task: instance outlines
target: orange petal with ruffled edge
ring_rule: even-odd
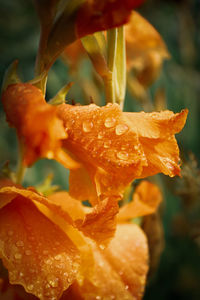
[[[126,185],[131,182],[133,178],[137,178],[141,174],[142,166],[146,164],[145,158],[140,147],[137,134],[128,126],[119,105],[115,104],[111,104],[103,107],[99,107],[93,104],[88,106],[72,106],[64,104],[58,107],[59,117],[64,121],[64,125],[68,133],[68,137],[63,144],[65,148],[72,152],[83,165],[88,173],[87,179],[94,185],[98,196],[102,194],[107,195],[114,194],[119,195]]]
[[[8,269],[10,282],[14,284],[22,284],[28,293],[32,293],[38,297],[44,299],[48,299],[52,298],[59,299],[62,293],[74,280],[80,264],[80,255],[78,250],[65,233],[43,215],[38,210],[33,203],[24,197],[18,196],[10,203],[0,210],[0,255],[6,268]]]
[[[174,135],[182,129],[185,123],[188,111],[184,109],[181,113],[175,114],[169,111],[153,113],[123,113],[117,104],[109,104],[104,107],[99,107],[93,104],[88,106],[72,106],[64,104],[58,107],[58,112],[60,117],[63,121],[68,134],[68,139],[63,143],[64,147],[74,154],[77,159],[81,162],[86,171],[80,168],[81,173],[87,172],[88,174],[82,182],[80,192],[80,199],[83,200],[88,193],[83,193],[83,198],[81,192],[84,188],[83,185],[87,181],[95,187],[98,196],[106,196],[115,195],[120,196],[126,186],[135,179],[152,175],[160,172],[172,176],[178,175],[180,168],[178,164],[179,156],[179,150]],[[76,176],[72,175],[70,185],[77,187],[78,178],[79,169],[76,169]],[[93,197],[93,191],[90,196]]]
[[[124,0],[123,2],[120,0],[104,0],[100,1],[96,0],[89,1],[85,1],[79,9],[76,19],[76,26],[77,36],[80,38],[89,34],[99,31],[101,31],[120,26],[128,22],[132,9],[140,5],[145,0]]]
[[[137,187],[133,195],[133,198],[131,202],[121,207],[118,216],[118,221],[123,221],[134,218],[143,216],[145,215],[154,213],[162,200],[162,196],[160,191],[158,187],[154,184],[151,183],[147,181],[142,181]]]
[[[84,233],[87,236],[93,239],[99,243],[106,244],[109,240],[115,233],[116,223],[115,217],[118,211],[118,204],[115,198],[110,199],[106,199],[90,209],[84,209],[80,202],[76,200],[69,196],[67,192],[63,192],[52,194],[49,199],[37,193],[33,188],[25,189],[21,187],[9,186],[11,187],[4,187],[0,189],[0,196],[4,198],[8,197],[8,200],[2,203],[1,206],[5,205],[12,201],[15,197],[20,196],[29,200],[34,202],[40,210],[44,213],[48,210],[47,217],[53,221],[57,218],[62,222],[62,226],[66,227],[70,225]],[[102,229],[101,225],[104,225],[104,228]]]
[[[18,84],[10,85],[2,95],[2,100],[7,119],[9,125],[16,128],[18,137],[20,142],[23,154],[23,161],[24,165],[29,166],[33,164],[38,158],[45,158],[56,159],[65,165],[66,167],[75,168],[80,165],[61,149],[63,139],[67,138],[67,135],[63,127],[63,122],[58,118],[55,106],[47,104],[41,90],[30,84],[26,83],[20,83]]]
[[[148,268],[148,249],[146,237],[141,229],[137,225],[131,224],[121,224],[123,225],[118,225],[115,237],[113,238],[108,247],[104,250],[100,250],[93,244],[93,249],[95,265],[93,273],[85,277],[83,284],[78,284],[79,288],[77,288],[77,283],[75,283],[76,287],[75,293],[82,295],[84,299],[90,300],[97,299],[114,299],[118,300],[125,299],[141,299],[143,294],[145,285]]]

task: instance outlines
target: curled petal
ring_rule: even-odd
[[[80,264],[80,258],[79,251],[72,242],[59,227],[54,224],[38,211],[34,204],[27,199],[19,196],[0,210],[0,255],[6,268],[8,269],[10,282],[14,284],[19,284],[23,285],[26,291],[35,295],[39,298],[46,299],[54,298],[58,300],[62,293],[74,280]]]
[[[116,199],[113,199],[107,198],[94,207],[91,213],[86,214],[85,218],[82,220],[77,220],[76,223],[77,228],[82,231],[85,235],[93,239],[98,243],[102,245],[107,244],[114,235],[116,228],[116,215],[118,212],[118,203]]]
[[[114,237],[109,245],[106,249],[101,251],[93,244],[94,261],[95,265],[93,273],[85,277],[85,280],[82,285],[79,284],[78,292],[86,299],[91,300],[98,296],[103,299],[114,299],[118,300],[123,299],[141,299],[144,289],[148,267],[148,252],[147,241],[145,236],[140,228],[133,224],[126,224],[118,225],[115,237]]]
[[[67,135],[63,127],[63,122],[57,117],[56,107],[47,104],[40,89],[30,84],[24,83],[26,84],[21,83],[8,86],[7,90],[2,94],[2,100],[8,123],[17,130],[17,134],[22,148],[24,165],[29,166],[35,162],[38,158],[47,158],[56,159],[61,162],[67,167],[77,167],[77,163],[66,153],[61,148],[63,139],[67,138]]]
[[[118,219],[119,221],[123,221],[134,218],[154,213],[162,200],[162,196],[160,191],[158,187],[154,184],[151,183],[147,181],[142,181],[137,187],[133,196],[133,198],[131,202],[121,207],[118,215]]]
[[[59,193],[52,194],[49,198],[50,201],[56,205],[62,208],[63,212],[70,213],[70,217],[75,221],[71,224],[79,230],[86,236],[94,240],[99,244],[107,244],[109,240],[113,237],[116,229],[116,216],[118,212],[118,201],[113,198],[108,198],[103,200],[94,206],[93,208],[89,207],[85,207],[78,201],[74,199],[66,192],[57,192]]]

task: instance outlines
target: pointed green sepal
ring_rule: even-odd
[[[65,103],[66,99],[66,96],[68,93],[73,84],[73,82],[71,82],[69,83],[59,90],[58,92],[48,103],[52,105],[57,105]]]
[[[21,81],[17,73],[18,60],[16,60],[12,62],[7,69],[4,76],[2,87],[2,92],[6,90],[8,86],[12,84],[21,83]]]

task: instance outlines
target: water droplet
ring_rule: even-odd
[[[96,299],[97,300],[101,300],[101,296],[96,296],[95,300]]]
[[[110,118],[106,118],[105,123],[104,122],[105,127],[110,128],[115,126],[116,120],[116,119],[112,117]]]
[[[50,286],[53,287],[58,287],[58,278],[55,277],[51,275],[48,275],[47,279]]]
[[[32,291],[34,286],[32,285],[34,284],[29,284],[31,285],[27,285],[27,289],[30,291]]]
[[[53,151],[49,151],[46,153],[46,157],[49,159],[53,159],[54,155]]]
[[[31,256],[31,251],[30,250],[26,250],[25,253],[25,255],[29,256],[30,254]]]
[[[117,158],[119,158],[121,160],[128,160],[128,156],[129,156],[128,152],[122,151],[118,152],[117,152],[116,156],[117,154]]]
[[[110,107],[114,104],[110,103],[109,103],[105,106],[108,107]]]
[[[11,230],[9,230],[8,233],[9,236],[12,236],[13,235],[13,231]]]
[[[62,259],[62,255],[59,254],[55,256],[55,260],[61,260]]]
[[[21,259],[22,258],[22,254],[18,253],[14,253],[16,254],[14,255],[15,259]]]
[[[126,284],[125,289],[128,290],[129,288],[128,284],[127,286]]]
[[[116,135],[121,135],[125,133],[129,128],[127,125],[123,124],[120,124],[116,126],[115,131]]]
[[[83,127],[83,131],[86,132],[86,133],[91,131],[93,127],[93,123],[89,121],[84,121],[82,127]]]
[[[19,274],[20,277],[23,277],[24,275],[21,271]]]
[[[110,139],[109,141],[105,141],[104,144],[104,148],[109,148],[111,144],[111,143]]]
[[[17,241],[16,244],[16,246],[23,247],[24,245],[23,241]]]
[[[105,248],[105,246],[101,244],[100,243],[99,248],[102,250],[106,249]]]
[[[100,132],[98,134],[98,139],[102,139],[104,135],[102,134],[104,133]]]

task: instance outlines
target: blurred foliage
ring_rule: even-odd
[[[158,89],[163,92],[167,102],[167,108],[176,112],[186,107],[190,110],[186,126],[178,137],[183,163],[183,178],[176,180],[160,176],[159,180],[162,184],[165,200],[162,209],[165,233],[165,248],[157,272],[149,280],[144,299],[171,299],[200,299],[200,222],[199,209],[200,195],[199,186],[200,136],[198,131],[200,127],[200,42],[200,0],[194,0],[147,0],[139,12],[153,24],[164,39],[171,55],[171,60],[165,62],[161,75],[149,90],[149,95],[153,102],[156,97]],[[39,40],[39,23],[31,1],[23,0],[1,0],[0,27],[0,82],[2,83],[4,73],[9,64],[15,59],[19,60],[19,71],[24,81],[32,79],[34,75],[34,63]],[[86,82],[84,88],[80,86],[81,78],[94,78],[101,85],[91,68],[91,63],[83,60],[78,77],[72,74],[62,60],[58,60],[50,71],[47,89],[47,99],[53,97],[62,86],[70,81],[75,81],[68,97],[68,103],[77,102],[88,103],[97,95],[95,88],[88,92],[88,88]],[[52,161],[41,160],[32,168],[28,170],[24,185],[40,184],[49,173],[55,174],[53,183],[67,189],[66,170],[56,162]],[[11,167],[15,167],[17,154],[17,143],[14,130],[9,128],[5,121],[5,117],[0,104],[0,163],[4,164],[9,159]],[[124,110],[133,111],[138,111],[142,109],[138,102],[134,101],[128,91]],[[82,99],[83,92],[86,98],[85,102]],[[192,195],[195,187],[195,201]],[[190,151],[193,155],[188,156]]]

